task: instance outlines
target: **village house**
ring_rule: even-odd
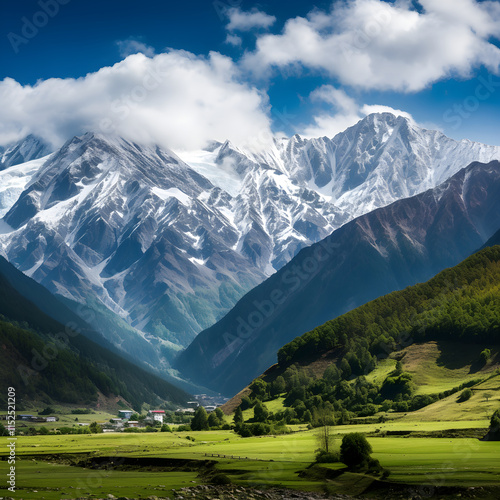
[[[154,422],[155,421],[160,422],[160,424],[163,424],[165,413],[165,411],[163,410],[150,410],[148,413],[148,417],[152,418]]]
[[[119,410],[118,413],[118,417],[122,418],[123,419],[130,419],[134,412],[133,410]]]

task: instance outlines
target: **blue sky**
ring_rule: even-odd
[[[99,128],[184,149],[200,147],[212,135],[220,141],[226,136],[237,142],[268,129],[272,133],[315,135],[333,135],[369,112],[392,108],[410,114],[418,124],[443,130],[447,135],[500,145],[500,54],[497,37],[500,32],[500,5],[499,1],[449,0],[396,1],[354,0],[332,2],[274,1],[256,3],[236,0],[165,2],[147,0],[137,1],[26,0],[5,4],[0,21],[1,67],[0,105],[4,115],[0,127],[0,143],[5,143],[27,132],[38,133],[55,144],[89,128]],[[156,59],[164,65],[160,83],[146,92],[138,88]],[[146,56],[134,56],[123,62],[125,57],[139,51]]]

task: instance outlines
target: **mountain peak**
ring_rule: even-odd
[[[44,157],[53,152],[53,148],[46,142],[42,139],[32,134],[30,134],[20,141],[9,145],[0,150],[0,170],[4,169]]]

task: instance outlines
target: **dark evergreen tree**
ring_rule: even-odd
[[[207,412],[203,406],[199,406],[195,412],[193,418],[191,422],[191,429],[195,431],[209,430],[208,417]]]

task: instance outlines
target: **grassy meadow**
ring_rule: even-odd
[[[489,363],[478,371],[466,363],[458,351],[452,359],[443,357],[444,347],[438,342],[406,347],[402,361],[405,370],[411,371],[421,393],[433,394],[450,389],[470,380],[477,380],[467,401],[458,402],[460,391],[414,412],[398,413],[390,411],[367,418],[356,418],[349,424],[332,427],[335,448],[339,449],[343,435],[353,432],[364,432],[373,449],[373,455],[391,474],[384,480],[372,476],[351,472],[341,463],[313,465],[318,444],[315,429],[308,430],[306,424],[290,425],[291,434],[242,438],[231,430],[198,431],[174,432],[18,436],[16,443],[17,492],[13,495],[5,489],[6,482],[0,483],[0,497],[35,499],[105,498],[108,494],[130,498],[173,497],[173,490],[211,482],[215,473],[223,473],[233,484],[259,488],[276,486],[302,490],[367,496],[371,498],[407,498],[416,492],[422,496],[450,499],[468,495],[472,491],[477,498],[500,499],[500,442],[484,442],[479,439],[486,434],[491,415],[500,405],[500,376],[497,363]],[[43,425],[50,429],[76,426],[80,423],[105,422],[116,415],[106,412],[79,415],[71,414],[71,409],[57,408],[59,422],[46,424],[17,423],[18,429],[23,431],[23,425],[37,427]],[[390,358],[380,362],[367,378],[374,383],[381,383],[394,369],[397,360]],[[139,465],[92,466],[87,460],[123,459],[140,459]],[[8,467],[6,460],[8,438],[0,437],[0,476],[6,478]],[[283,410],[284,396],[264,403],[270,412]],[[253,418],[253,408],[242,412],[245,420]],[[226,415],[226,423],[232,422],[232,415]],[[21,412],[37,415],[36,410]],[[167,465],[154,464],[167,460]]]
[[[74,498],[79,496],[100,498],[110,493],[118,497],[145,498],[151,495],[166,496],[173,494],[171,490],[206,482],[208,470],[202,465],[205,460],[215,461],[215,469],[226,474],[232,483],[248,486],[280,486],[305,490],[346,492],[360,494],[373,488],[376,479],[347,472],[341,463],[311,468],[317,446],[315,430],[307,430],[285,435],[242,438],[231,431],[179,432],[170,433],[33,436],[20,436],[17,440],[17,492],[13,498],[46,499]],[[444,487],[500,487],[500,442],[484,442],[471,438],[440,438],[385,435],[377,438],[374,434],[390,431],[429,432],[472,428],[487,429],[487,420],[451,422],[411,422],[402,418],[393,422],[335,427],[335,446],[339,448],[342,435],[353,431],[366,433],[374,451],[373,456],[392,472],[388,480],[394,485],[426,485]],[[162,458],[185,460],[180,467],[173,466],[168,470],[153,470],[149,467],[128,470],[124,468],[96,469],[71,465],[86,456]],[[4,478],[7,471],[7,461],[0,461],[0,473]],[[4,489],[0,489],[0,496],[13,496]],[[0,438],[3,450],[8,438]]]

